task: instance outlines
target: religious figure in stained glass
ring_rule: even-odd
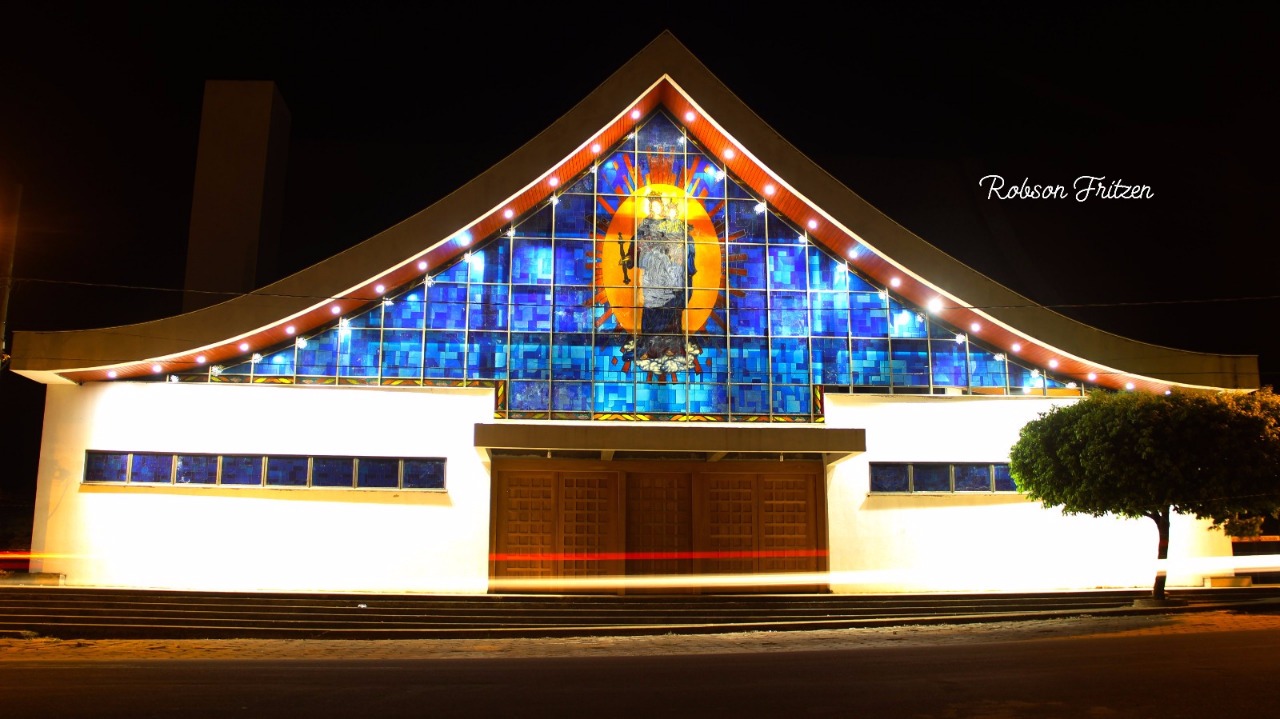
[[[622,346],[619,356],[623,371],[641,370],[649,380],[660,382],[679,381],[683,373],[702,374],[701,349],[695,335],[704,328],[717,308],[723,307],[723,254],[716,229],[701,202],[690,196],[663,157],[651,161],[649,183],[635,189],[618,207],[609,223],[608,240],[598,243],[596,256],[598,284],[604,288],[596,304],[608,306],[602,321],[616,319],[618,330],[630,333],[632,338]]]

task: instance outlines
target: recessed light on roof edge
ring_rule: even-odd
[[[691,110],[685,112],[684,118],[686,122],[692,122],[696,119],[697,115]]]
[[[722,154],[725,159],[733,159],[736,153],[733,148],[725,148]]]
[[[638,120],[642,117],[641,111],[637,108],[638,109],[633,109],[630,115],[633,120]]]

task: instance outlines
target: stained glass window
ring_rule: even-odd
[[[823,421],[814,391],[894,393],[1069,394],[1081,391],[1041,370],[1012,361],[863,276],[844,259],[828,251],[717,163],[662,109],[643,121],[634,136],[601,154],[601,160],[563,185],[563,190],[490,238],[479,238],[466,253],[347,316],[285,344],[184,379],[230,382],[501,386],[498,417],[569,419],[668,419],[677,414],[724,420]]]

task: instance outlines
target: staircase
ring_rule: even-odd
[[[832,595],[641,595],[637,596],[313,594],[196,592],[39,586],[0,586],[0,637],[47,636],[67,639],[136,638],[164,639],[201,638],[388,639],[531,637],[809,630],[930,623],[993,621],[1107,613],[1154,613],[1239,607],[1280,601],[1280,587],[1180,589],[1168,591],[1172,606],[1138,608],[1133,603],[1150,592],[1129,590],[1027,594]]]

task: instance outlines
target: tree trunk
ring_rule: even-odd
[[[1149,515],[1157,525],[1159,539],[1158,544],[1157,558],[1159,562],[1153,588],[1152,598],[1157,601],[1163,601],[1165,597],[1166,574],[1165,563],[1167,559],[1170,528],[1170,518],[1172,511],[1169,509],[1165,511]]]

